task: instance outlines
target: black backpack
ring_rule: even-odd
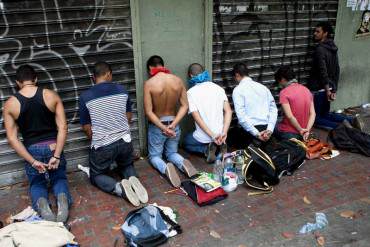
[[[287,175],[289,176],[305,162],[306,154],[305,149],[296,143],[290,140],[281,140],[283,141],[276,142],[267,147],[266,148],[266,152],[270,157],[274,164],[276,168],[279,179],[283,175]]]
[[[253,195],[267,193],[272,193],[273,189],[272,185],[278,184],[280,180],[279,179],[276,167],[275,166],[269,155],[264,152],[259,148],[252,145],[250,145],[247,150],[244,151],[244,163],[242,169],[246,184],[250,187],[261,191],[263,192],[253,192],[248,194]]]
[[[332,141],[336,148],[349,151],[349,152],[360,153],[370,157],[370,135],[363,132],[353,127],[345,120],[344,122],[340,124],[334,129],[329,132],[329,139]]]

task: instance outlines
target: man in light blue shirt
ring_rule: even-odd
[[[242,128],[237,135],[238,139],[243,141],[242,146],[246,146],[253,142],[254,144],[259,146],[264,143],[268,142],[274,130],[277,118],[277,108],[273,97],[269,89],[265,86],[252,80],[249,76],[247,66],[243,63],[238,63],[233,68],[233,75],[235,79],[239,84],[233,91],[233,96],[234,107],[238,120],[238,121]]]

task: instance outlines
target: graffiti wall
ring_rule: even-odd
[[[213,59],[213,77],[215,81],[224,86],[229,96],[236,84],[230,73],[234,64],[238,62],[246,62],[249,68],[251,76],[256,80],[272,88],[274,81],[273,74],[281,64],[289,64],[296,70],[299,81],[305,82],[309,74],[312,48],[313,42],[312,38],[314,26],[320,21],[329,21],[335,26],[338,5],[338,1],[300,1],[296,0],[261,1],[214,0]]]
[[[79,94],[92,86],[92,66],[96,61],[101,60],[109,62],[112,66],[114,79],[119,83],[125,85],[134,103],[134,108],[136,112],[136,103],[130,16],[129,0],[81,0],[77,1],[69,0],[0,0],[0,107],[2,108],[5,101],[16,92],[15,71],[21,64],[28,63],[37,69],[40,86],[56,90],[63,100],[69,125],[69,135],[65,150],[67,159],[71,165],[78,163],[85,164],[89,144],[79,127],[78,102]],[[3,128],[3,120],[1,117],[0,122],[0,185],[17,179],[22,172],[22,161],[7,144],[5,132]],[[134,120],[132,124],[132,133],[136,149],[138,146],[137,113],[134,113]]]

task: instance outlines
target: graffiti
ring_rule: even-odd
[[[73,124],[78,118],[78,98],[80,91],[92,85],[92,76],[91,65],[99,58],[116,61],[126,54],[132,53],[131,30],[130,18],[122,15],[122,11],[130,12],[124,5],[119,5],[118,9],[102,0],[67,1],[54,0],[50,1],[43,0],[33,1],[0,1],[0,106],[2,107],[5,100],[17,91],[14,76],[16,69],[22,64],[27,63],[31,65],[37,70],[40,84],[53,89],[60,94],[65,105],[68,121]],[[119,80],[129,79],[131,78],[121,78],[128,75],[121,72]],[[120,70],[126,70],[125,64],[120,64]]]
[[[252,0],[238,5],[232,4],[233,1],[226,1],[216,0],[214,3],[215,23],[214,38],[214,52],[213,61],[214,73],[227,92],[231,93],[236,83],[231,79],[230,71],[233,65],[238,62],[246,62],[251,71],[252,76],[257,80],[267,84],[273,83],[273,73],[281,64],[291,64],[296,70],[298,79],[304,82],[307,78],[307,72],[310,67],[311,50],[313,45],[312,37],[313,31],[313,27],[318,21],[329,20],[335,23],[337,4],[333,3],[321,3],[310,1],[301,2],[297,0],[276,2],[269,4],[265,2],[262,4]]]

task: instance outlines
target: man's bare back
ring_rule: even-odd
[[[183,88],[183,84],[181,79],[175,75],[162,73],[158,73],[157,75],[149,79],[146,83],[150,92],[152,100],[153,107],[153,111],[159,118],[163,116],[176,116],[176,106],[178,105],[181,94]]]
[[[173,129],[180,121],[186,114],[188,108],[188,104],[187,99],[186,90],[182,80],[178,77],[174,75],[160,72],[145,82],[144,87],[144,104],[145,112],[150,122],[151,122],[164,131],[168,128]],[[172,122],[171,126],[164,126],[161,122],[160,118],[164,116],[176,116]],[[176,113],[176,109],[179,104],[178,110]]]

